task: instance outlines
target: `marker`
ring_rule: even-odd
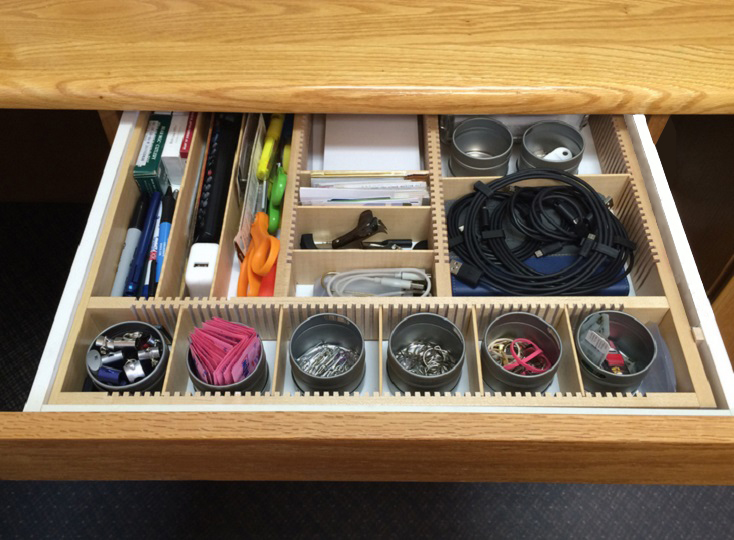
[[[155,280],[156,266],[157,248],[160,224],[161,216],[161,204],[159,204],[158,208],[153,236],[150,245],[148,260],[143,280],[141,280],[141,289],[139,297],[144,297],[147,299],[151,296],[155,296]]]
[[[267,180],[274,164],[281,134],[285,118],[284,114],[272,114],[267,131],[256,173],[257,179],[262,182]]]
[[[157,260],[155,282],[159,282],[170,231],[173,214],[175,209],[176,199],[170,187],[169,187],[163,200],[162,205],[162,210],[160,228],[157,247]]]
[[[125,288],[127,277],[130,271],[132,260],[141,235],[149,199],[146,194],[141,194],[135,207],[128,231],[127,232],[112,288],[111,296],[123,296]]]
[[[124,294],[126,296],[135,296],[138,292],[140,285],[141,279],[144,279],[143,273],[145,269],[151,241],[154,230],[156,218],[160,204],[161,198],[160,192],[155,191],[151,196],[150,203],[148,207],[140,240],[137,245],[128,276]]]

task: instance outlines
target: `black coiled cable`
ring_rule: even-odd
[[[478,281],[510,295],[544,296],[555,295],[591,295],[618,282],[629,274],[634,263],[634,244],[618,219],[608,208],[603,197],[581,178],[559,170],[531,169],[517,172],[487,183],[477,182],[473,193],[464,196],[453,203],[448,211],[447,224],[450,250],[461,258],[462,263],[451,268],[460,280],[468,268],[458,272],[461,266],[470,265],[474,275],[482,274]],[[558,272],[544,275],[523,262],[533,255],[544,256],[564,250],[568,252],[568,246],[577,246],[572,251],[579,256],[575,261]],[[555,181],[553,186],[529,187],[513,186],[519,182],[538,179]],[[509,231],[522,239],[512,248],[506,239]]]

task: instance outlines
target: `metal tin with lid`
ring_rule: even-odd
[[[633,392],[637,390],[648,373],[657,356],[657,344],[651,332],[645,325],[632,315],[619,311],[608,310],[591,313],[578,326],[575,337],[576,347],[579,357],[584,386],[589,391],[596,391]],[[621,373],[615,374],[603,368],[595,363],[585,345],[589,331],[601,316],[608,316],[609,324],[609,332],[608,341],[614,344],[616,348],[633,362],[634,372],[625,374]]]
[[[193,385],[198,391],[205,392],[262,392],[266,386],[269,376],[269,367],[267,363],[264,347],[261,341],[261,350],[258,362],[253,372],[248,374],[245,378],[238,382],[226,385],[216,385],[210,384],[200,379],[197,373],[194,359],[190,347],[187,353],[187,365],[189,376]]]
[[[170,351],[168,338],[160,329],[148,323],[140,321],[129,321],[112,325],[97,335],[88,348],[86,367],[87,373],[95,386],[101,390],[112,392],[133,392],[153,390],[157,390],[161,388],[167,365]],[[160,355],[155,365],[150,373],[134,382],[123,385],[113,385],[101,381],[90,367],[90,360],[96,351],[98,357],[100,352],[96,350],[98,342],[105,339],[117,339],[128,333],[139,331],[148,334],[160,342]],[[133,358],[133,355],[123,355],[128,359]]]
[[[507,173],[513,145],[513,138],[508,128],[498,121],[485,117],[474,117],[463,121],[454,129],[450,147],[449,166],[453,176],[502,176]]]
[[[324,313],[311,316],[300,324],[292,333],[289,348],[289,355],[292,377],[297,386],[304,391],[339,392],[352,392],[360,385],[364,377],[366,369],[364,340],[360,329],[348,318],[342,315],[334,313]],[[326,377],[313,375],[303,370],[296,361],[306,352],[320,343],[337,345],[354,351],[357,356],[356,361],[346,372]]]
[[[465,341],[461,332],[453,323],[443,316],[431,313],[416,313],[405,318],[396,326],[389,336],[388,345],[387,372],[390,379],[397,388],[405,392],[438,392],[451,391],[457,384],[461,376],[462,369],[465,359]],[[398,361],[397,356],[401,350],[411,344],[420,341],[426,341],[436,344],[445,350],[457,361],[447,372],[436,375],[421,375],[408,370]]]
[[[584,153],[585,143],[580,131],[565,122],[554,120],[546,120],[534,124],[527,129],[523,135],[520,156],[518,163],[518,170],[534,168],[551,169],[557,169],[576,175]]]
[[[482,374],[485,382],[495,391],[519,391],[542,392],[549,387],[558,370],[562,356],[562,345],[560,337],[554,327],[538,316],[527,312],[510,312],[498,317],[488,325],[484,335],[481,350]],[[516,339],[521,338],[528,339],[537,345],[543,352],[551,363],[551,368],[540,374],[524,375],[507,370],[491,357],[488,347],[494,340],[500,338]]]

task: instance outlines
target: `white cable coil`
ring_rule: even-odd
[[[331,297],[356,296],[413,296],[417,293],[423,297],[430,296],[431,286],[430,276],[423,270],[418,268],[378,268],[374,269],[363,269],[327,274],[321,280],[327,295]]]

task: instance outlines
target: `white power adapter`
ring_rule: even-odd
[[[219,245],[215,243],[196,243],[191,246],[185,276],[185,280],[189,295],[192,297],[208,297],[212,287]]]

